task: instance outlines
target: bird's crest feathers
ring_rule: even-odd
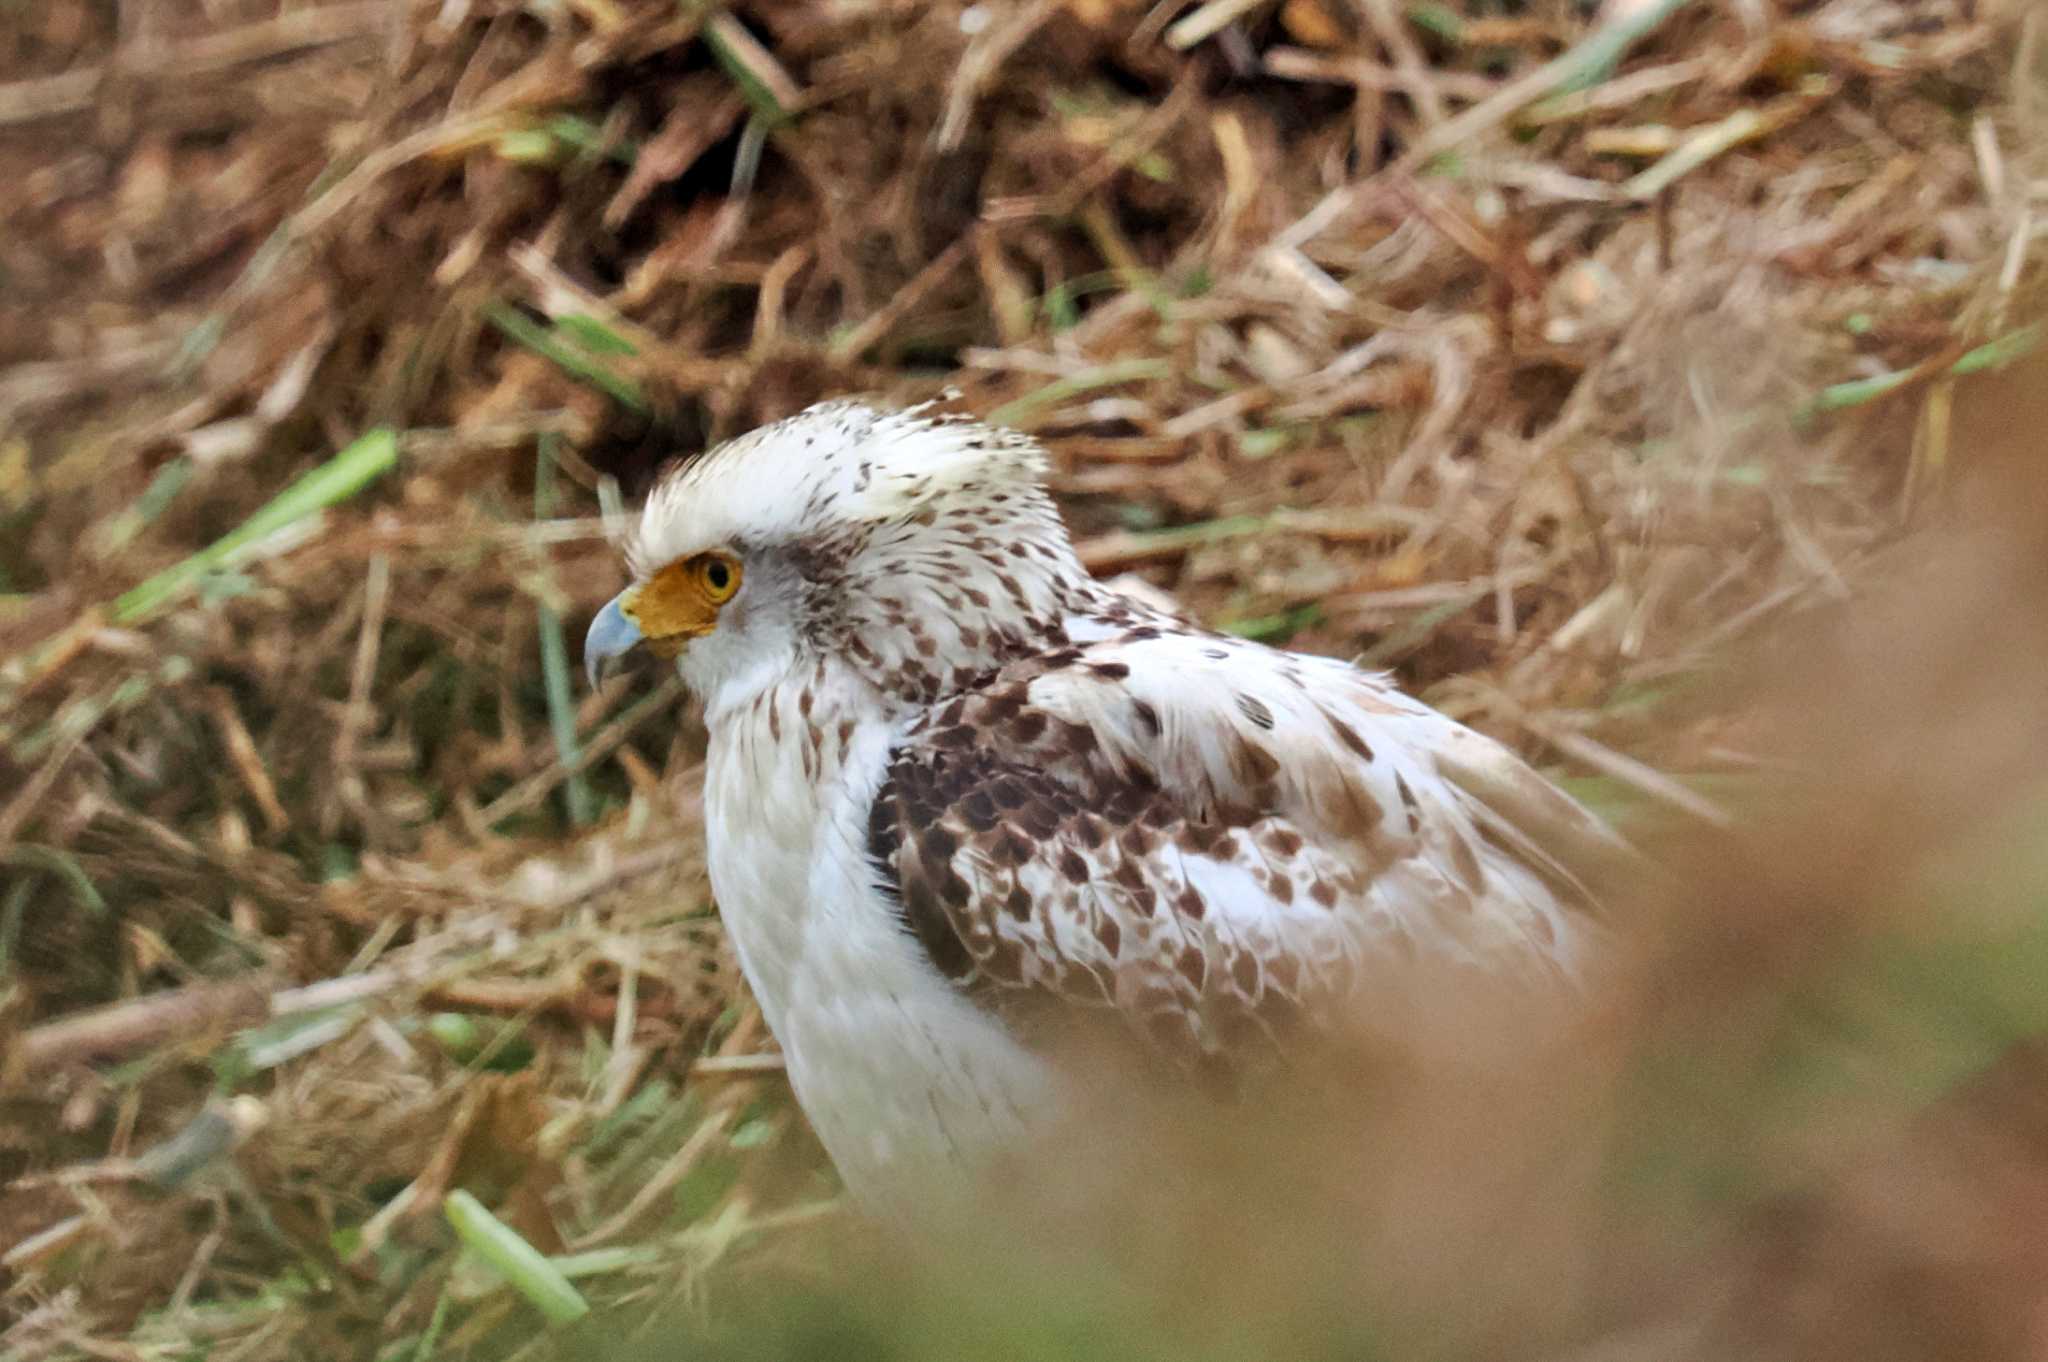
[[[1044,451],[1031,437],[955,415],[933,414],[931,402],[894,412],[847,400],[825,402],[721,444],[676,468],[651,492],[626,552],[636,577],[720,539],[730,542],[793,542],[822,533],[907,519],[946,497],[1008,495],[1036,498],[1046,467]]]

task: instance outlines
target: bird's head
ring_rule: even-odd
[[[712,714],[818,662],[837,662],[901,704],[928,703],[1058,633],[1060,621],[1091,588],[1043,485],[1044,454],[1030,438],[965,419],[880,411],[852,402],[829,402],[719,446],[669,475],[650,495],[626,551],[634,582],[598,613],[585,640],[585,662],[594,680],[603,661],[640,647],[672,659]]]

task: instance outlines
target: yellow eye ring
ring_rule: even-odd
[[[715,604],[723,604],[737,592],[741,581],[741,566],[737,560],[723,554],[708,553],[698,556],[693,565],[694,574],[706,599]]]

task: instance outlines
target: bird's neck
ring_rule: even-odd
[[[735,945],[771,1026],[780,1031],[780,1015],[791,997],[792,975],[818,928],[815,917],[823,909],[813,883],[821,847],[862,847],[865,842],[865,809],[879,783],[898,725],[864,679],[822,658],[707,714],[709,737],[705,778],[705,818],[712,885]]]
[[[720,714],[712,724],[704,807],[710,879],[726,931],[766,1023],[779,1040],[793,1091],[851,1190],[872,1210],[886,1211],[971,1192],[981,1159],[1020,1138],[1028,1115],[1054,1110],[1053,1071],[943,977],[903,923],[868,852],[870,812],[901,726],[872,685],[851,668],[826,659]]]

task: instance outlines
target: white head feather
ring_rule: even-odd
[[[692,642],[678,663],[684,677],[713,711],[746,698],[824,656],[836,658],[906,708],[951,693],[1028,649],[1059,645],[1060,620],[1098,591],[1075,557],[1056,509],[1044,489],[1045,453],[1031,438],[962,418],[927,416],[922,408],[889,414],[852,401],[827,402],[716,447],[671,475],[651,493],[627,554],[636,579],[643,581],[668,563],[710,550],[729,553],[743,564],[742,584],[709,634]]]

